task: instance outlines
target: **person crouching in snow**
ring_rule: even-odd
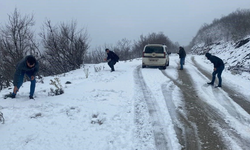
[[[224,69],[224,62],[218,57],[214,56],[209,53],[206,53],[205,55],[209,61],[210,60],[214,65],[214,70],[212,74],[212,81],[207,83],[207,84],[211,85],[215,85],[214,84],[215,79],[216,73],[219,80],[218,86],[215,87],[222,87],[222,80],[221,76],[222,72]]]
[[[13,93],[8,94],[10,95],[5,95],[8,97],[15,98],[18,91],[21,86],[22,86],[25,73],[28,76],[31,82],[30,89],[30,93],[29,97],[30,99],[34,99],[33,96],[35,90],[36,82],[35,76],[39,69],[39,64],[33,55],[29,55],[24,58],[17,64],[16,69],[14,76],[14,86]]]
[[[106,49],[105,50],[107,54],[107,58],[103,59],[106,61],[108,61],[108,64],[111,69],[111,72],[115,71],[114,66],[116,63],[117,61],[118,63],[119,59],[118,55],[116,55],[112,50],[111,52],[108,48]]]

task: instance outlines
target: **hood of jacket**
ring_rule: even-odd
[[[206,53],[205,55],[209,60],[212,55],[209,53]]]

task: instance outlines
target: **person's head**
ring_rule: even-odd
[[[205,55],[207,58],[208,60],[211,56],[211,54],[210,53],[206,53]]]
[[[184,48],[180,46],[179,49],[179,50],[184,49]]]
[[[27,66],[30,68],[34,67],[36,62],[36,60],[32,55],[28,55],[30,56],[27,56],[26,63],[27,61]]]
[[[105,49],[106,53],[109,53],[109,49],[107,48]]]

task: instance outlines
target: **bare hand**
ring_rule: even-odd
[[[218,69],[214,68],[214,72],[215,71]]]
[[[31,80],[34,80],[36,78],[33,76],[31,76]]]
[[[107,61],[106,57],[104,60],[105,61]]]
[[[13,92],[15,95],[18,91],[18,90],[17,86],[15,86]]]

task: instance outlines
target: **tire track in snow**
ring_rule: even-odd
[[[211,86],[207,86],[212,88],[212,93],[217,100],[218,98],[218,101],[217,102],[225,108],[229,114],[243,124],[249,125],[250,123],[249,112],[247,112],[249,109],[250,103],[248,106],[248,101],[244,99],[238,98],[240,97],[235,98],[236,97],[230,97],[230,95],[240,95],[238,94],[234,94],[234,92],[236,92],[231,90],[230,94],[224,90],[224,85],[223,88],[213,88]],[[206,72],[198,67],[197,63],[195,61],[193,56],[191,59],[191,60],[194,64],[194,66],[193,67],[198,71],[201,76],[203,76],[204,80],[208,80],[206,79],[211,78],[211,74],[210,77],[209,77],[208,72]],[[235,101],[231,98],[234,98],[238,101],[240,100],[240,104]],[[243,109],[241,106],[242,104],[244,107]],[[245,111],[247,113],[241,113]],[[207,88],[206,89],[203,90],[207,90]],[[246,104],[247,106],[247,107],[245,106]],[[245,108],[247,109],[244,109]]]
[[[195,67],[193,63],[189,61],[188,64],[187,69],[182,72],[181,70],[181,74],[186,74],[185,76],[190,78],[193,83],[189,84],[192,85],[194,89],[196,94],[200,96],[198,103],[200,103],[204,110],[204,113],[211,119],[210,124],[215,130],[216,134],[221,137],[223,143],[220,144],[223,144],[228,143],[227,146],[230,149],[247,149],[245,150],[249,149],[250,143],[249,133],[249,129],[248,122],[246,122],[246,120],[240,118],[238,121],[238,119],[234,117],[234,115],[229,113],[230,110],[226,108],[235,108],[233,107],[235,106],[229,106],[232,104],[228,104],[227,107],[223,107],[225,106],[220,101],[216,101],[216,96],[214,91],[216,91],[221,94],[221,93],[224,93],[219,89],[215,89],[210,86],[209,87],[201,86],[196,86],[199,85],[201,81],[207,80],[207,77],[203,74]],[[234,113],[238,114],[242,117],[242,114],[237,112],[237,109]],[[224,98],[228,101],[230,101],[231,100],[223,96],[223,94],[222,94],[223,98]],[[196,84],[192,84],[197,80],[198,81]],[[244,122],[244,124],[243,125],[239,122]]]
[[[246,112],[250,109],[245,106],[244,105],[248,105],[248,101],[242,96],[238,97],[232,96],[234,95],[238,95],[240,94],[235,94],[236,91],[226,88],[226,90],[224,90],[225,85],[221,90],[220,88],[216,89],[210,86],[204,89],[203,88],[203,92],[212,91],[212,96],[216,99],[218,99],[217,102],[220,106],[218,111],[218,115],[220,113],[221,118],[225,120],[225,123],[221,124],[215,123],[218,128],[219,125],[222,129],[217,129],[222,132],[222,134],[230,137],[231,142],[240,146],[240,148],[245,149],[249,149],[250,143],[250,139],[249,135],[250,131],[249,126],[250,120],[249,116],[249,112]],[[211,78],[205,70],[201,69],[197,63],[192,56],[191,60],[192,66],[200,76],[206,80],[208,79],[206,78]],[[243,109],[241,106],[245,107]],[[227,92],[230,91],[230,94]],[[215,106],[210,106],[213,107]]]
[[[146,104],[147,110],[149,114],[150,118],[149,119],[153,122],[151,122],[155,145],[157,150],[164,150],[171,149],[171,147],[168,142],[168,139],[166,139],[167,135],[164,135],[167,133],[164,133],[164,127],[162,122],[162,118],[158,112],[159,110],[157,106],[156,100],[153,96],[151,91],[150,90],[147,86],[143,78],[141,71],[141,66],[138,66],[134,71],[134,76],[136,87],[139,91],[138,92],[140,102],[137,102],[135,105],[135,114],[136,116],[135,123],[140,125],[141,127],[144,122],[142,121],[144,120],[140,120],[140,117],[141,111],[137,109],[142,109],[138,106],[142,105],[139,103],[146,103]],[[141,130],[140,127],[136,130]],[[139,95],[139,93],[142,93],[142,95]],[[136,131],[139,132],[141,131]]]
[[[250,114],[250,101],[244,96],[239,92],[238,92],[235,90],[234,90],[227,85],[225,84],[223,84],[223,90],[227,93],[229,97],[233,100],[239,105],[249,114]],[[203,69],[202,68],[195,60],[193,56],[192,56],[191,60],[195,67],[204,75],[209,79],[211,79],[212,75],[207,71]]]
[[[186,142],[188,142],[183,149],[191,149],[187,146],[194,144],[196,145],[196,149],[227,149],[227,147],[225,143],[222,139],[220,134],[218,134],[216,129],[213,127],[213,123],[215,119],[217,122],[222,122],[219,124],[225,124],[223,118],[219,117],[214,108],[208,106],[207,104],[200,100],[195,90],[192,86],[192,81],[189,75],[190,74],[187,74],[185,70],[181,70],[183,71],[179,71],[179,78],[180,79],[176,80],[169,75],[168,76],[167,72],[163,71],[162,72],[166,77],[171,79],[174,83],[174,84],[180,88],[183,94],[185,101],[184,109],[186,110],[186,115],[185,117],[189,123],[190,124],[192,124],[194,132],[198,134],[196,139],[200,139],[197,141],[192,141],[194,140],[189,141],[189,138],[193,136],[193,133],[188,131],[185,133],[188,134],[184,137]]]
[[[182,149],[193,149],[191,150],[197,149],[201,149],[200,140],[198,136],[197,129],[195,125],[187,119],[185,115],[182,111],[186,111],[184,110],[183,110],[182,106],[178,106],[178,108],[177,109],[174,103],[173,104],[172,93],[173,92],[176,85],[172,82],[168,83],[166,83],[162,84],[162,92],[164,96],[165,101],[170,114],[171,118],[173,121],[176,133],[179,141],[182,146]]]
[[[212,89],[213,95],[218,98],[218,103],[224,107],[230,115],[240,122],[241,123],[247,125],[249,125],[250,123],[249,113],[248,115],[247,112],[242,114],[245,110],[232,100],[224,90],[220,89]]]

